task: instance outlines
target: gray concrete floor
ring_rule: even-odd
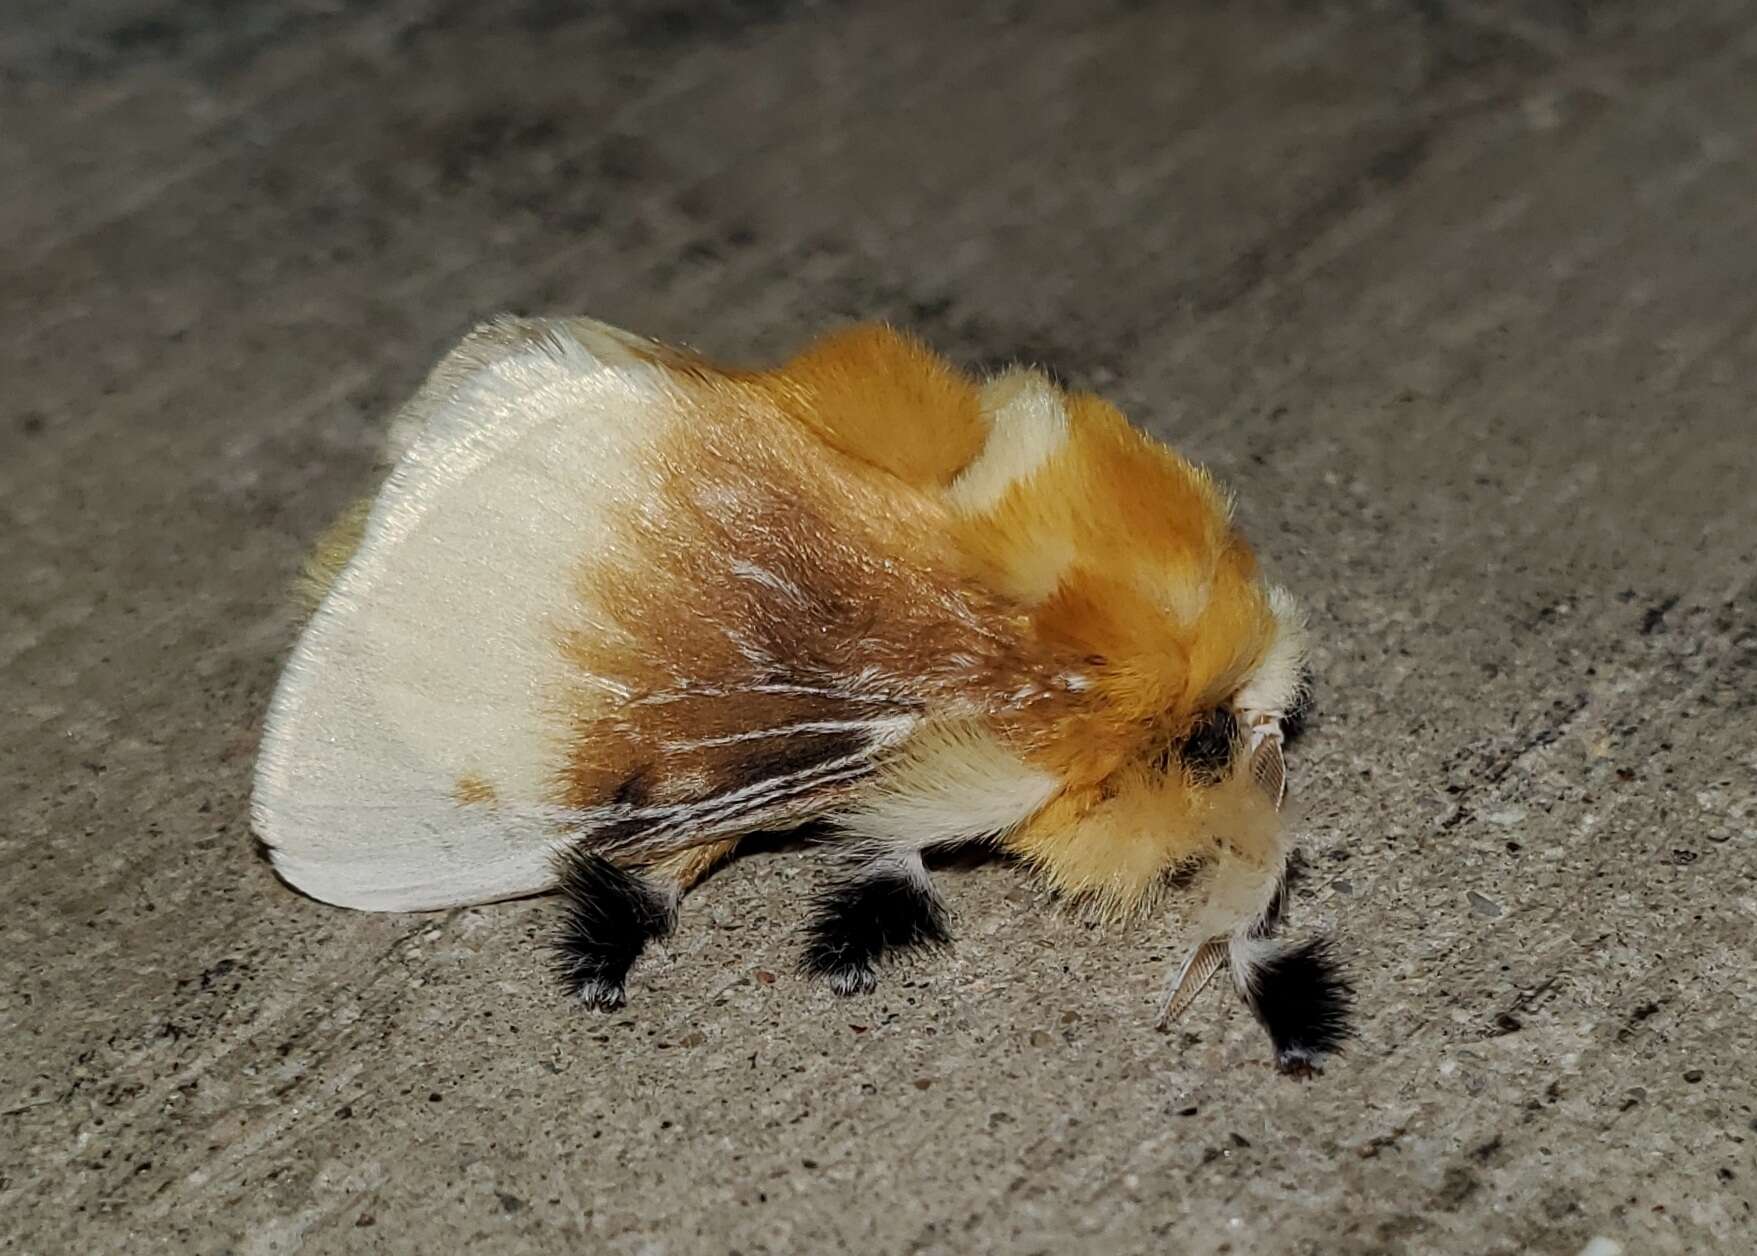
[[[829,4],[687,0],[643,6],[461,0],[11,0],[0,20],[0,769],[5,895],[0,1021],[0,1240],[7,1251],[1073,1252],[1575,1252],[1600,1235],[1633,1252],[1752,1250],[1757,1171],[1754,1017],[1757,495],[1757,17],[1748,3]],[[673,944],[641,967],[625,1014],[592,1020],[555,998],[538,948],[554,906],[540,899],[426,917],[350,915],[284,890],[252,850],[245,802],[263,705],[297,623],[287,583],[325,519],[367,488],[386,410],[475,318],[497,311],[584,312],[733,358],[767,358],[849,315],[896,319],[970,364],[1029,357],[1106,393],[1230,481],[1267,560],[1316,610],[1321,714],[1292,766],[1307,829],[1300,925],[1335,927],[1353,956],[1364,1017],[1355,1047],[1310,1086],[1279,1079],[1243,1010],[1210,994],[1173,1036],[1149,1028],[1167,942],[1154,929],[1088,931],[999,866],[947,872],[962,943],[860,1002],[840,1003],[790,975],[809,853],[789,849],[740,860],[695,894]]]

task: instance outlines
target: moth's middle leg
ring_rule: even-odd
[[[675,925],[678,900],[737,844],[735,838],[678,851],[640,870],[623,868],[585,847],[571,848],[559,858],[560,890],[566,902],[562,925],[555,942],[557,972],[568,991],[588,1007],[609,1011],[624,1005],[627,974],[648,942],[668,935]]]
[[[807,975],[826,979],[836,993],[846,995],[866,993],[876,988],[878,963],[889,955],[911,947],[942,948],[951,942],[946,909],[932,886],[918,851],[884,855],[860,865],[820,895],[809,924],[802,966]]]

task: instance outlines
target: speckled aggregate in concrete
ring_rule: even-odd
[[[201,1251],[1575,1253],[1597,1235],[1637,1252],[1751,1251],[1757,1180],[1757,858],[1757,490],[1757,14],[1745,3],[852,4],[696,0],[600,6],[448,0],[12,0],[0,17],[0,994],[0,1248],[16,1252]],[[1278,1079],[1246,1014],[1215,993],[1169,1036],[1149,1028],[1167,945],[1154,930],[1091,930],[1057,913],[1004,866],[948,869],[960,947],[845,1003],[790,975],[810,852],[787,848],[738,861],[688,900],[680,933],[639,971],[626,1012],[594,1020],[553,997],[539,947],[554,905],[539,900],[426,916],[350,915],[288,893],[254,853],[245,822],[249,771],[264,704],[297,622],[285,589],[303,550],[333,511],[366,489],[386,410],[473,320],[500,309],[588,313],[732,358],[769,358],[847,316],[891,317],[973,365],[1026,357],[1107,394],[1227,479],[1269,564],[1311,602],[1319,639],[1320,715],[1292,765],[1307,834],[1298,926],[1336,928],[1353,958],[1363,1013],[1358,1042],[1313,1085]]]

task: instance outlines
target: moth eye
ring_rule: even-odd
[[[1225,776],[1235,753],[1238,742],[1238,722],[1230,708],[1218,707],[1202,716],[1177,750],[1178,757],[1191,776],[1200,783],[1213,784]]]

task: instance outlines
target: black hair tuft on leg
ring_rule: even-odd
[[[936,949],[948,946],[951,940],[945,909],[924,876],[907,868],[886,867],[876,871],[868,870],[831,888],[821,895],[809,924],[801,968],[809,976],[826,979],[838,994],[868,993],[876,987],[878,962],[887,954],[913,947]]]
[[[1308,1076],[1322,1056],[1337,1052],[1352,1033],[1353,988],[1346,979],[1329,940],[1321,937],[1293,945],[1269,947],[1254,958],[1240,984],[1243,997],[1272,1040],[1281,1071]]]
[[[640,875],[617,866],[595,852],[575,847],[563,853],[557,860],[561,892],[566,901],[564,920],[554,942],[555,970],[569,992],[589,1007],[610,1011],[623,1005],[626,976],[648,941],[668,934],[675,920],[671,899]]]

